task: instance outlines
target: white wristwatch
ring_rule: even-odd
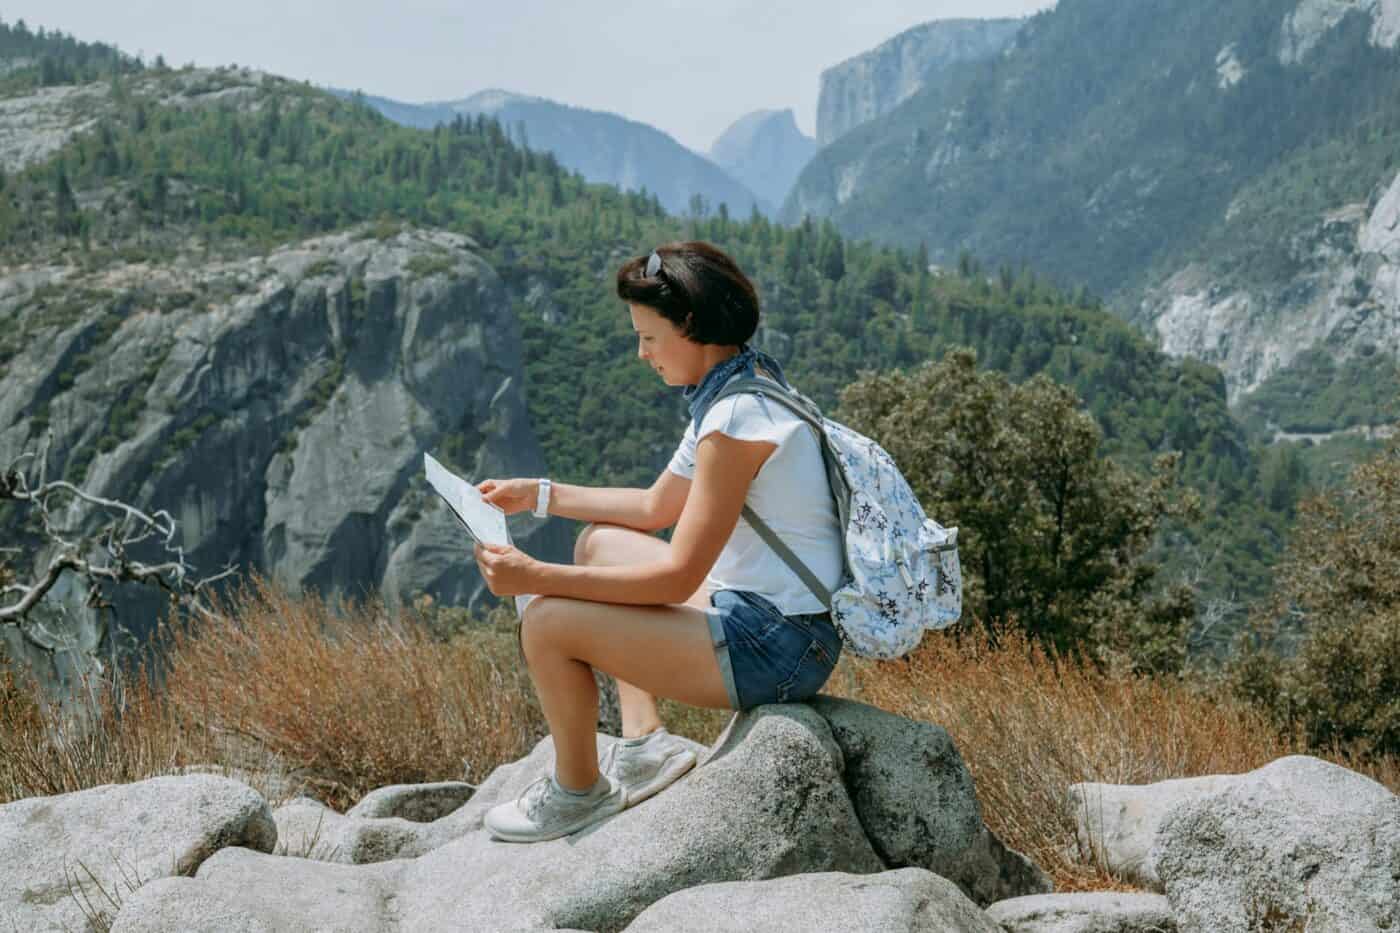
[[[539,480],[537,502],[533,514],[537,517],[543,518],[548,516],[548,511],[551,489],[551,481],[547,478],[543,478]]]

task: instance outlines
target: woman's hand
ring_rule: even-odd
[[[513,515],[523,511],[532,510],[537,502],[539,483],[537,479],[486,479],[477,484],[477,489],[486,501],[500,508],[507,515]]]
[[[483,578],[493,595],[503,596],[538,593],[536,582],[539,562],[513,546],[505,545],[484,545],[477,541],[474,546],[474,553]]]

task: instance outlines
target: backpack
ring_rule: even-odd
[[[746,503],[741,514],[829,610],[844,643],[858,655],[882,659],[897,658],[917,646],[925,629],[941,629],[955,622],[961,615],[961,578],[956,528],[945,528],[927,516],[888,453],[874,441],[823,415],[812,400],[772,379],[756,376],[733,379],[712,400],[747,392],[781,403],[816,431],[843,535],[843,580],[835,590],[830,592]]]

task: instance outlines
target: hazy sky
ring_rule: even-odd
[[[109,42],[149,60],[162,53],[171,65],[248,65],[289,77],[415,102],[460,98],[492,86],[615,113],[659,127],[689,147],[704,151],[735,118],[756,109],[793,107],[800,129],[813,136],[820,72],[914,25],[939,18],[1021,16],[1052,5],[1052,0],[803,0],[680,2],[676,0],[572,2],[561,0],[496,0],[488,3],[424,0],[372,3],[367,0],[239,0],[214,4],[197,0],[11,0],[0,5],[0,19],[59,29],[84,40]]]

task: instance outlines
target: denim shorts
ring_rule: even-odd
[[[841,652],[841,640],[828,612],[784,616],[770,600],[748,591],[720,589],[710,595],[711,608],[706,611],[712,640],[732,708],[743,710],[762,704],[801,701],[814,696],[826,682]]]

